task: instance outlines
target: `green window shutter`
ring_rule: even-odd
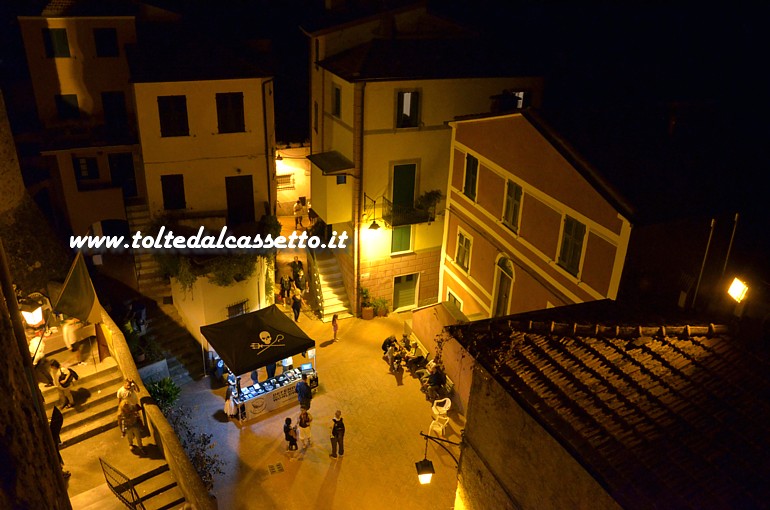
[[[411,249],[411,226],[402,226],[393,228],[392,233],[392,241],[391,252],[394,253],[408,251]]]

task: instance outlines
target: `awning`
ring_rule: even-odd
[[[328,152],[318,153],[307,156],[308,159],[321,170],[324,175],[335,175],[354,168],[354,164],[343,155],[337,151],[330,151]]]
[[[309,337],[288,317],[275,305],[217,323],[200,327],[201,333],[211,344],[230,370],[237,375],[244,374],[291,356],[304,352],[315,347],[315,342]]]

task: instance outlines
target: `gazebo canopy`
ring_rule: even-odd
[[[274,305],[263,309],[238,316],[218,323],[202,326],[200,330],[232,372],[237,375],[246,373],[315,347],[315,341],[309,337],[288,317]]]

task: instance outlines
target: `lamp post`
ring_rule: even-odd
[[[431,480],[432,476],[435,472],[432,461],[427,458],[428,441],[433,441],[444,449],[451,457],[457,466],[459,466],[459,462],[457,458],[444,444],[445,443],[455,446],[462,447],[462,442],[456,442],[424,434],[421,430],[420,435],[425,438],[425,451],[423,459],[415,463],[416,468],[420,484],[429,484]]]

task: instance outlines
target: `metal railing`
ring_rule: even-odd
[[[307,258],[309,274],[309,282],[310,290],[316,301],[321,320],[324,316],[324,306],[323,289],[321,284],[315,251],[307,247]]]
[[[385,197],[382,197],[382,219],[391,227],[395,227],[430,222],[435,220],[436,206],[426,209],[417,208],[414,204],[395,204]]]
[[[118,499],[128,507],[137,510],[146,510],[141,499],[136,490],[131,479],[106,462],[101,457],[99,459],[103,473],[108,486]]]

